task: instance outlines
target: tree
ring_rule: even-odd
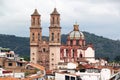
[[[120,54],[119,56],[117,56],[113,59],[117,62],[120,62]]]

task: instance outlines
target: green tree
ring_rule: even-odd
[[[117,62],[120,62],[120,54],[119,56],[117,56],[113,59]]]

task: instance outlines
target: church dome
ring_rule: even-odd
[[[80,31],[79,30],[79,25],[75,24],[74,26],[74,30],[69,33],[69,38],[72,39],[84,39],[84,34]]]

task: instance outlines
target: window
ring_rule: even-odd
[[[65,80],[70,80],[69,77],[70,76],[65,75]]]
[[[59,24],[59,17],[57,17],[57,24]]]
[[[10,56],[11,58],[11,53]]]
[[[68,49],[66,49],[66,55],[68,58]]]
[[[44,47],[43,50],[44,53],[46,51]]]
[[[54,55],[54,53],[51,54]]]
[[[34,41],[34,33],[32,33],[32,41]]]
[[[75,80],[75,77],[71,77],[71,80]]]
[[[52,65],[53,66],[54,66],[53,62]]]
[[[76,45],[79,45],[79,40],[76,40]]]
[[[54,33],[52,33],[52,39],[50,40],[54,41]]]
[[[36,55],[34,53],[31,54]]]
[[[36,24],[35,23],[35,18],[33,18],[32,25]]]
[[[40,18],[36,18],[38,19],[38,26],[40,24],[39,19]]]
[[[83,57],[81,53],[80,56],[81,59]]]
[[[21,68],[23,65],[21,62],[20,64]]]
[[[9,54],[7,54],[7,57],[9,57]]]
[[[53,61],[54,61],[53,57],[52,60]]]
[[[12,63],[8,63],[8,66],[12,66]]]
[[[21,63],[17,63],[17,66],[22,67],[24,65]]]
[[[57,36],[58,36],[58,43],[59,41],[59,32]]]
[[[74,52],[75,52],[73,48],[73,54],[72,55],[74,59]]]
[[[53,16],[53,23],[54,25],[54,21],[55,21]]]
[[[38,41],[40,41],[40,33],[38,33]]]
[[[31,59],[34,60],[34,58]]]
[[[74,44],[73,43],[72,39],[71,41],[70,39],[70,45]]]

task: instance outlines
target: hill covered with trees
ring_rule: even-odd
[[[102,37],[103,36],[97,36],[97,35],[86,32],[83,32],[85,36],[86,40],[86,43],[92,43],[94,46],[96,54],[95,53],[97,59],[98,58],[104,58],[106,59],[119,61],[120,59],[120,41],[118,40],[114,40]],[[11,50],[15,51],[15,53],[19,54],[21,56],[29,56],[30,51],[29,44],[29,38],[27,37],[19,37],[12,35],[8,35],[0,34],[0,47],[6,48],[10,48]],[[65,43],[67,39],[67,35],[63,34],[62,37],[62,44],[66,44]],[[47,38],[48,41],[48,37],[43,36],[45,37],[43,38]]]

